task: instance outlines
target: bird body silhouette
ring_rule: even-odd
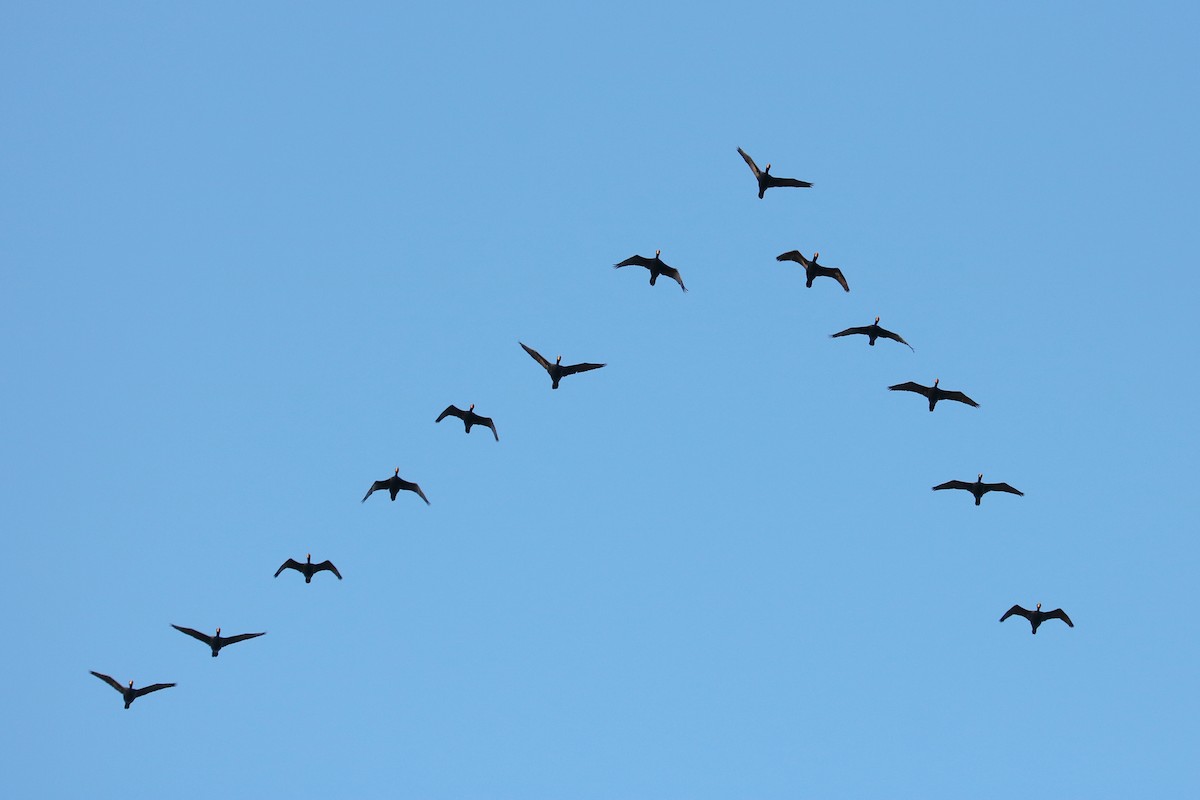
[[[929,401],[929,412],[933,411],[938,401],[943,400],[951,400],[963,403],[973,407],[979,407],[979,404],[960,391],[939,389],[939,379],[935,379],[933,386],[929,387],[910,381],[900,384],[889,386],[889,390],[914,392],[925,396]]]
[[[110,676],[90,670],[90,673],[108,684],[123,696],[125,709],[129,709],[133,701],[142,696],[162,689],[174,687],[176,683],[158,683],[135,689],[133,685],[133,680],[129,681],[128,686],[123,686]]]
[[[557,357],[555,363],[551,364],[535,350],[519,342],[522,348],[547,371],[552,380],[552,389],[557,389],[562,378],[574,374],[604,367],[607,364],[583,363],[565,366],[561,365],[561,356]]]
[[[221,636],[219,626],[214,636],[209,636],[194,629],[171,624],[172,627],[208,645],[211,649],[211,657],[217,657],[221,649],[227,645],[262,636],[266,632],[252,633],[247,633],[226,637]]]
[[[812,183],[793,178],[781,178],[770,175],[771,163],[767,164],[765,169],[760,170],[752,158],[738,146],[737,151],[747,163],[757,182],[759,190],[758,197],[762,199],[767,189],[779,187],[790,187],[805,188],[812,187]]]
[[[293,569],[299,572],[305,576],[305,582],[310,584],[314,574],[320,571],[331,571],[339,580],[343,579],[340,573],[331,561],[327,560],[317,564],[311,563],[311,554],[307,554],[305,564],[290,558],[281,565],[274,575],[276,578],[286,569]]]
[[[836,338],[859,334],[869,336],[869,346],[874,346],[877,339],[882,338],[890,339],[908,346],[915,351],[900,335],[879,326],[880,317],[877,316],[872,326],[852,327],[831,335],[831,338]]]
[[[979,472],[977,481],[972,483],[956,480],[951,480],[931,488],[935,490],[960,489],[970,492],[974,497],[976,506],[980,506],[982,496],[991,491],[1000,491],[1014,494],[1022,497],[1024,493],[1005,483],[984,483],[982,479],[983,475]]]
[[[998,620],[1002,622],[1014,614],[1024,617],[1029,621],[1032,627],[1031,633],[1036,634],[1039,626],[1045,621],[1051,619],[1061,619],[1070,627],[1074,627],[1073,623],[1064,611],[1060,608],[1047,612],[1041,612],[1042,603],[1038,603],[1036,609],[1032,611],[1015,604]]]
[[[816,277],[830,277],[837,281],[846,292],[850,291],[847,281],[840,268],[823,266],[816,263],[820,253],[815,251],[811,260],[807,259],[798,249],[777,255],[777,261],[793,261],[802,265],[806,271],[806,288],[811,288]]]
[[[498,434],[492,419],[474,413],[475,404],[471,404],[468,410],[464,411],[451,404],[436,418],[435,423],[440,423],[446,416],[454,416],[463,421],[465,426],[465,430],[469,435],[472,425],[479,425],[490,428],[494,435],[496,441],[498,441]]]
[[[682,280],[681,276],[678,270],[667,265],[660,258],[661,250],[656,250],[656,256],[652,259],[638,255],[634,255],[621,262],[614,265],[614,269],[633,265],[647,268],[650,272],[650,285],[654,286],[659,275],[664,275],[678,283],[684,292],[688,291]]]
[[[397,475],[400,469],[396,468],[394,476],[385,480],[375,481],[364,496],[361,502],[365,501],[372,493],[378,490],[387,490],[390,494],[391,500],[395,501],[398,492],[402,490],[413,491],[429,505],[430,503],[418,484],[404,480]]]

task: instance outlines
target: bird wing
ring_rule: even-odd
[[[982,485],[988,491],[1002,491],[1022,496],[1025,494],[1006,483],[986,483]]]
[[[213,638],[194,629],[193,629],[172,624],[173,628],[190,636],[211,646]]]
[[[809,188],[813,183],[793,178],[781,178],[773,176],[768,176],[772,187],[790,187]]]
[[[223,646],[262,636],[266,632],[259,632],[257,633],[246,633],[228,637],[223,637]]]
[[[364,502],[375,490],[384,490],[389,488],[388,480],[381,480],[373,483],[368,491],[364,496],[361,502]]]
[[[1015,614],[1022,616],[1028,620],[1030,617],[1031,612],[1029,610],[1017,605],[1013,605],[998,621],[1003,622],[1009,617]]]
[[[562,373],[564,376],[592,370],[604,367],[607,364],[583,363],[562,367]]]
[[[979,404],[960,391],[947,391],[943,390],[943,399],[952,400],[964,403],[973,407],[979,407]]]
[[[1060,608],[1045,613],[1044,615],[1046,619],[1060,619],[1066,623],[1070,627],[1074,627],[1073,623],[1064,611]]]
[[[782,262],[790,260],[799,263],[807,268],[811,264],[799,250],[794,250],[778,255],[775,260]]]
[[[401,486],[404,489],[415,492],[418,495],[429,505],[430,503],[418,484],[412,482],[402,481]]]
[[[899,334],[882,328],[878,328],[878,335],[881,337],[890,339],[911,347],[909,348],[915,352],[914,348],[902,338]]]
[[[110,676],[94,671],[90,671],[92,675],[96,676],[108,684],[113,688],[119,692],[124,693],[125,688]]]
[[[137,698],[156,691],[176,686],[176,683],[158,683],[139,688],[134,690],[134,697]]]
[[[846,336],[859,334],[864,335],[870,335],[870,327],[852,327],[831,335],[831,338],[837,338]]]
[[[520,342],[519,343],[522,348],[536,361],[545,369],[549,371],[551,367],[550,363],[536,351]]]
[[[663,275],[676,281],[680,285],[684,292],[688,291],[682,280],[679,270],[672,267],[665,267],[660,271]]]
[[[332,571],[339,580],[343,578],[340,573],[329,559],[318,564],[314,565],[314,571]]]
[[[818,267],[818,273],[833,278],[839,283],[846,292],[850,291],[848,284],[840,268],[835,267],[831,268],[826,268]]]
[[[958,489],[965,490],[970,490],[972,486],[970,483],[958,480],[951,480],[931,488],[934,490]]]
[[[634,255],[612,266],[615,268],[619,268],[632,265],[636,266],[649,267],[654,261],[639,255]]]
[[[739,146],[736,151],[740,154],[747,164],[756,178],[760,177],[761,172],[752,158],[744,151]]]
[[[929,388],[911,381],[900,384],[889,386],[889,390],[898,391],[905,391],[914,392],[928,397]]]
[[[475,423],[478,424],[483,425],[491,429],[496,441],[498,441],[498,434],[492,418],[476,415]]]
[[[302,565],[294,559],[290,558],[282,564],[274,575],[277,578],[285,569],[290,568],[300,570]]]
[[[449,405],[437,418],[434,423],[438,423],[443,420],[446,416],[451,415],[463,419],[465,412],[453,405]]]

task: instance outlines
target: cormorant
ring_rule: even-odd
[[[469,433],[473,425],[480,425],[490,428],[497,442],[498,440],[498,434],[492,419],[474,413],[475,404],[471,404],[468,410],[464,411],[451,404],[436,418],[435,423],[440,423],[446,416],[453,416],[458,418],[464,422],[465,426],[465,431]]]
[[[209,636],[196,630],[172,624],[173,628],[207,644],[211,649],[211,657],[217,657],[221,649],[228,645],[264,635],[265,632],[241,634],[224,638],[220,633],[221,629],[218,627],[214,636]]]
[[[111,677],[91,670],[90,673],[108,684],[123,695],[125,709],[129,708],[133,701],[139,697],[162,689],[174,687],[176,683],[158,683],[135,689],[131,680],[126,688]]]
[[[900,335],[879,326],[880,317],[877,316],[873,324],[868,326],[856,327],[852,327],[831,335],[831,338],[836,338],[859,334],[869,336],[869,346],[874,346],[877,338],[884,338],[896,341],[910,347],[910,350],[914,350],[911,345],[904,340]]]
[[[970,483],[964,481],[952,480],[931,488],[935,490],[958,489],[968,491],[975,497],[975,505],[979,505],[983,495],[990,491],[1000,491],[1023,496],[1023,493],[1006,483],[983,483],[982,478],[982,473],[980,473],[976,482]]]
[[[1041,603],[1038,603],[1036,610],[1031,611],[1024,608],[1019,605],[1015,605],[1011,608],[999,619],[1000,623],[1015,614],[1026,618],[1032,626],[1031,634],[1036,634],[1038,627],[1045,621],[1049,619],[1061,619],[1070,627],[1074,627],[1073,623],[1064,611],[1060,608],[1047,612],[1041,612]]]
[[[650,285],[654,286],[659,275],[664,275],[676,281],[684,292],[688,291],[682,280],[681,276],[678,270],[667,265],[660,258],[661,250],[656,250],[656,256],[652,259],[638,255],[634,255],[621,262],[614,265],[614,269],[632,265],[644,267],[650,271]]]
[[[797,249],[778,255],[776,261],[793,261],[802,265],[806,271],[806,287],[811,289],[814,278],[824,276],[832,278],[838,282],[846,292],[850,291],[848,284],[840,268],[823,266],[816,263],[820,253],[815,251],[811,260],[807,259]]]
[[[758,197],[762,199],[767,188],[784,187],[792,187],[805,188],[812,187],[812,183],[793,178],[781,178],[770,175],[771,163],[767,164],[765,170],[760,171],[753,159],[738,146],[737,151],[743,158],[751,170],[758,183],[759,190]]]
[[[979,407],[979,404],[960,391],[953,391],[943,390],[938,387],[939,379],[935,379],[934,385],[930,388],[910,381],[900,384],[889,386],[889,390],[914,392],[925,396],[929,401],[929,411],[933,411],[939,400],[951,400],[964,403],[973,407]]]
[[[375,481],[361,501],[364,502],[375,490],[389,490],[392,502],[396,499],[397,493],[402,490],[413,491],[423,499],[427,504],[431,504],[417,483],[408,482],[398,476],[399,469],[396,468],[394,476],[385,480]]]
[[[557,357],[555,363],[551,364],[535,350],[519,342],[522,348],[547,371],[552,380],[552,389],[557,389],[562,378],[574,374],[604,367],[607,364],[583,363],[565,366],[561,365],[561,355]]]
[[[286,569],[293,569],[303,574],[305,578],[305,583],[310,583],[314,574],[320,571],[331,571],[339,580],[343,579],[340,573],[331,561],[327,560],[317,564],[311,563],[311,554],[307,554],[305,564],[290,558],[280,566],[274,576],[276,578]]]

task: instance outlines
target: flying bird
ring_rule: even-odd
[[[812,183],[793,178],[781,178],[770,175],[771,163],[767,164],[765,169],[760,171],[753,159],[738,146],[737,151],[743,158],[757,180],[759,189],[758,198],[762,199],[766,190],[770,188],[781,187],[792,187],[805,188],[812,187]]]
[[[869,336],[869,346],[874,346],[877,338],[884,338],[893,340],[908,346],[915,351],[900,335],[879,326],[880,317],[877,316],[872,325],[848,328],[840,332],[831,335],[831,338],[836,338],[859,334]]]
[[[176,683],[158,683],[135,689],[131,680],[126,688],[111,677],[91,670],[91,674],[102,680],[123,695],[124,703],[124,708],[128,709],[134,700],[144,695],[163,689],[174,687]]]
[[[305,564],[290,558],[281,565],[274,575],[276,578],[286,569],[293,569],[304,575],[306,583],[310,583],[314,574],[320,571],[331,571],[339,580],[343,579],[340,573],[331,561],[327,560],[317,564],[311,563],[311,554],[307,554]]]
[[[458,418],[464,422],[465,426],[465,431],[469,433],[473,425],[480,425],[490,428],[498,442],[498,435],[493,420],[474,413],[475,404],[471,404],[468,410],[464,411],[453,405],[449,405],[437,418],[434,422],[439,423],[448,416],[453,416]]]
[[[375,490],[389,490],[392,502],[396,499],[397,493],[402,490],[413,491],[429,505],[430,503],[418,484],[401,479],[398,474],[400,468],[396,468],[394,476],[385,480],[375,481],[361,501],[364,502]]]
[[[958,489],[968,491],[975,497],[975,505],[979,507],[982,496],[990,491],[1000,491],[1014,494],[1022,497],[1024,493],[1005,483],[985,483],[981,480],[983,476],[981,472],[976,482],[971,483],[957,480],[951,480],[931,488],[935,490]]]
[[[1031,634],[1036,634],[1038,627],[1045,621],[1051,619],[1061,619],[1070,627],[1074,627],[1073,623],[1064,611],[1060,608],[1047,612],[1041,612],[1042,603],[1038,603],[1036,609],[1032,611],[1024,608],[1019,605],[1015,605],[1011,608],[999,619],[1000,623],[1015,614],[1026,618],[1032,626]]]
[[[939,400],[951,400],[964,403],[973,407],[979,407],[979,404],[960,391],[943,390],[938,387],[939,379],[935,379],[934,385],[930,388],[910,381],[900,384],[889,386],[889,390],[914,392],[925,396],[929,401],[929,411],[933,411]]]
[[[806,271],[806,287],[811,288],[815,277],[831,277],[838,282],[846,292],[850,291],[848,284],[840,268],[823,266],[816,263],[820,253],[815,251],[811,260],[807,259],[797,249],[778,255],[776,261],[793,261],[802,265]]]
[[[214,636],[209,636],[194,629],[171,624],[173,628],[207,644],[211,649],[211,657],[217,657],[221,649],[227,645],[265,635],[265,632],[253,633],[246,633],[228,637],[221,636],[221,629],[218,627]]]
[[[562,378],[574,374],[604,367],[607,364],[583,363],[565,366],[561,365],[561,355],[557,357],[555,363],[551,364],[535,350],[519,342],[522,348],[547,371],[552,380],[552,389],[557,389]]]
[[[659,275],[664,275],[676,281],[684,292],[688,291],[682,280],[681,276],[678,270],[667,265],[660,258],[661,250],[656,250],[656,256],[652,259],[638,255],[634,255],[621,262],[614,265],[614,269],[629,266],[639,266],[647,268],[650,272],[650,285],[654,286]]]

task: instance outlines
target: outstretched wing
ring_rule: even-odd
[[[140,697],[153,692],[176,686],[176,683],[158,683],[135,689],[133,694],[135,698]]]
[[[648,268],[654,261],[639,255],[634,255],[612,266],[615,268],[619,268],[632,265],[637,266],[646,267]]]
[[[952,400],[964,403],[973,407],[979,407],[979,404],[960,391],[947,391],[943,390],[943,399]]]
[[[870,327],[852,327],[831,335],[831,338],[837,338],[852,335],[870,335]]]
[[[1000,491],[1022,496],[1025,494],[1006,483],[986,483],[982,485],[989,491]]]
[[[793,178],[781,178],[773,176],[768,176],[772,187],[790,187],[807,188],[812,187],[813,183]]]
[[[291,568],[300,571],[302,566],[300,563],[293,559],[290,558],[281,565],[274,575],[276,578],[286,569]]]
[[[839,283],[846,292],[850,291],[848,284],[840,268],[835,267],[831,268],[818,268],[824,270],[819,273],[832,278]]]
[[[607,364],[583,363],[562,367],[562,373],[564,376],[592,370],[604,367]]]
[[[1013,605],[998,621],[1003,622],[1009,617],[1015,614],[1019,615],[1027,619],[1030,619],[1031,612],[1029,610],[1017,605]]]
[[[905,391],[914,392],[922,395],[928,397],[930,388],[914,382],[911,381],[903,383],[889,386],[889,390],[898,391]]]
[[[679,270],[672,267],[665,267],[661,270],[661,274],[676,281],[680,286],[684,292],[688,291],[682,280]]]
[[[412,482],[402,481],[401,488],[414,492],[429,505],[430,503],[418,484]]]
[[[492,419],[488,417],[484,417],[476,415],[476,423],[488,427],[492,431],[496,441],[498,441],[498,435],[496,428]]]
[[[223,637],[223,646],[262,636],[266,632],[259,632],[257,633],[246,633],[228,637]]]
[[[951,480],[939,485],[932,487],[933,490],[960,489],[970,491],[972,487],[970,483],[958,480]]]
[[[339,580],[343,579],[340,573],[329,559],[318,564],[314,565],[314,571],[331,571]]]
[[[744,151],[739,146],[736,151],[740,154],[747,164],[756,178],[760,177],[761,172],[752,158]]]
[[[890,339],[911,347],[909,348],[915,352],[914,348],[902,338],[899,334],[882,328],[878,328],[878,335],[881,337]]]
[[[465,412],[453,405],[450,405],[436,418],[435,423],[440,423],[446,416],[451,415],[459,418],[464,419]]]
[[[121,686],[116,680],[109,676],[95,671],[90,671],[91,674],[102,680],[119,692],[124,693],[125,687]]]
[[[177,630],[211,646],[212,642],[212,637],[193,629],[172,624],[171,626]]]
[[[1043,615],[1047,619],[1060,619],[1066,623],[1070,627],[1074,627],[1073,623],[1064,611],[1060,608],[1047,612]]]
[[[800,264],[807,269],[811,264],[805,256],[797,250],[793,250],[779,255],[776,258],[777,261],[792,261]]]
[[[388,480],[381,480],[373,483],[368,491],[364,496],[361,502],[364,502],[375,490],[384,490],[389,488]]]
[[[551,367],[550,363],[536,351],[520,342],[519,343],[522,348],[536,361],[545,369],[549,371]]]

